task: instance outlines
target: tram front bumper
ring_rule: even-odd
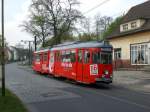
[[[95,80],[98,84],[98,82],[108,83],[112,83],[112,77],[108,78],[103,77],[101,78],[95,78]]]

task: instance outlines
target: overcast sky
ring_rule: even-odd
[[[31,0],[4,0],[5,2],[5,36],[7,41],[10,45],[14,45],[22,40],[31,40],[33,39],[31,35],[25,32],[24,33],[20,27],[18,27],[22,22],[23,21],[27,19],[28,12],[28,8],[31,2]],[[94,7],[106,0],[77,0],[81,3],[79,7],[79,10],[83,12],[86,17],[90,17],[91,18],[95,16],[95,15],[99,13],[102,17],[103,16],[105,15],[114,17],[114,18],[126,12],[133,6],[141,3],[146,1],[148,0],[110,0],[104,4],[94,10],[90,11],[89,10]],[[1,34],[1,29],[0,32]],[[0,8],[1,10],[1,6]],[[87,12],[88,11],[90,12]]]

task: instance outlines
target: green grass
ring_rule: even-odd
[[[7,90],[6,91],[6,96],[4,97],[2,97],[1,92],[1,87],[0,90],[0,112],[27,112],[27,110],[22,103],[14,94]]]

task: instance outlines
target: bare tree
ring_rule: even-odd
[[[104,16],[100,18],[100,22],[101,28],[105,31],[106,31],[108,27],[111,23],[113,19],[111,18],[113,17]]]
[[[81,27],[82,25],[83,28],[83,33],[89,34],[90,36],[91,32],[91,19],[89,18],[86,18],[82,19]]]
[[[97,37],[97,41],[98,40],[100,36],[104,33],[112,22],[113,18],[112,20],[112,17],[104,16],[100,16],[98,13],[95,17],[95,32]]]
[[[97,41],[99,38],[100,33],[101,35],[101,30],[100,26],[101,28],[100,23],[100,19],[101,17],[98,13],[95,17],[95,26],[94,24],[95,30]]]
[[[80,3],[75,0],[43,0],[43,3],[42,4],[44,8],[45,8],[47,12],[48,10],[48,17],[47,15],[48,22],[52,27],[53,35],[56,41],[56,43],[60,43],[61,41],[61,36],[65,34],[67,32],[71,31],[74,25],[74,24],[77,20],[78,19],[82,17],[80,12],[76,9],[74,8]]]
[[[34,36],[38,37],[38,41],[41,42],[42,42],[42,46],[44,47],[44,45],[46,37],[50,35],[51,34],[50,25],[48,24],[47,23],[45,10],[40,6],[40,2],[35,0],[32,0],[32,3],[29,10],[30,10],[30,13],[29,18],[26,22],[25,20],[22,25],[19,26],[21,26],[25,29],[24,30],[30,33]]]

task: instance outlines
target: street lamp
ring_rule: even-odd
[[[1,17],[2,27],[1,25],[2,35],[2,53],[1,62],[2,68],[1,66],[2,72],[2,96],[5,96],[5,47],[4,34],[4,0],[2,0],[1,3],[1,9],[2,7],[1,12],[2,10],[1,15],[2,13]]]

